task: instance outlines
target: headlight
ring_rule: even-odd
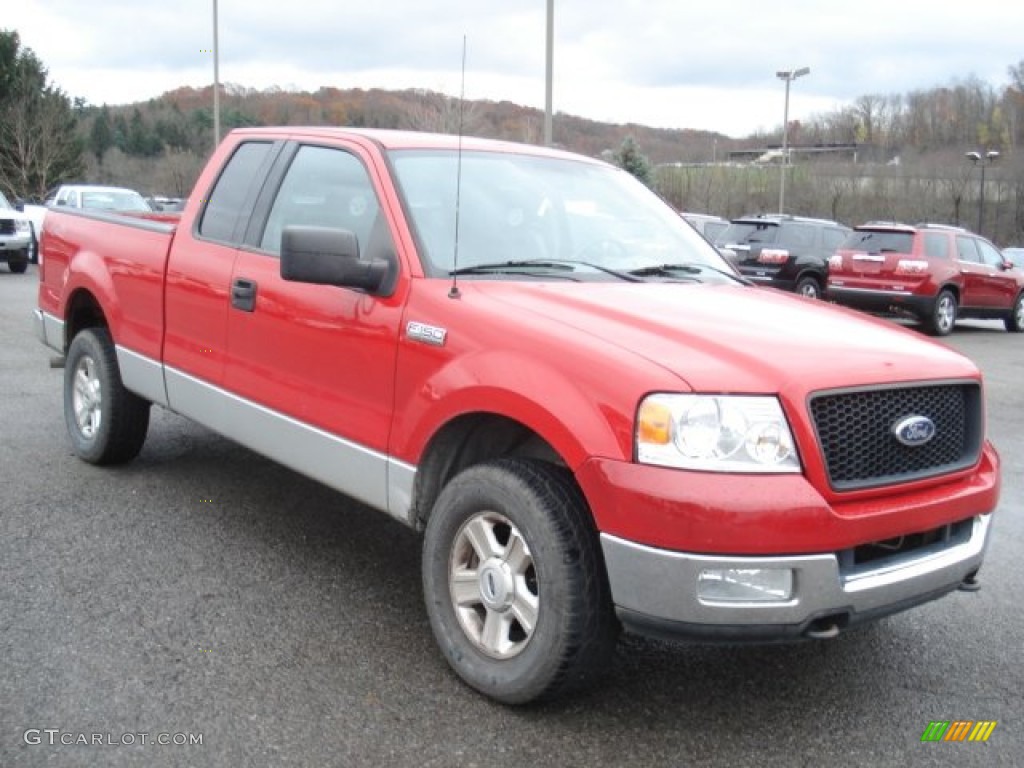
[[[30,225],[28,220],[17,219],[15,222],[15,227],[17,232],[25,234],[30,234]]]
[[[655,394],[644,399],[638,408],[635,438],[637,460],[642,463],[690,469],[726,472],[800,472],[800,463],[788,424],[778,399],[770,396]]]

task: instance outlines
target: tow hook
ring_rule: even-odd
[[[976,592],[980,590],[981,586],[976,573],[972,573],[966,577],[958,586],[958,591],[971,592]]]

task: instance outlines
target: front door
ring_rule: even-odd
[[[346,229],[356,234],[361,256],[388,254],[396,258],[388,221],[364,159],[355,151],[303,144],[294,153],[269,210],[257,248],[241,248],[235,260],[228,313],[228,357],[225,369],[225,388],[250,405],[251,422],[245,442],[371,505],[387,508],[387,445],[392,416],[397,343],[402,312],[401,291],[384,298],[345,288],[289,282],[281,278],[279,256],[281,232],[286,225],[299,224]]]

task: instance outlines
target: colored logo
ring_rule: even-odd
[[[997,721],[931,721],[924,731],[921,737],[921,742],[962,742],[966,741],[977,742],[987,742],[997,724]]]
[[[923,445],[931,440],[936,432],[936,427],[933,421],[926,416],[912,415],[904,418],[893,425],[892,431],[897,440],[902,444],[909,447],[915,447]]]

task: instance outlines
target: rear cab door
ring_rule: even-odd
[[[280,142],[265,140],[239,141],[226,158],[220,172],[211,178],[200,178],[191,201],[182,222],[192,221],[191,229],[180,228],[170,253],[165,282],[166,319],[163,352],[169,400],[172,407],[205,423],[205,416],[195,411],[204,401],[203,392],[222,385],[227,348],[227,315],[234,262],[256,198],[281,146]]]

